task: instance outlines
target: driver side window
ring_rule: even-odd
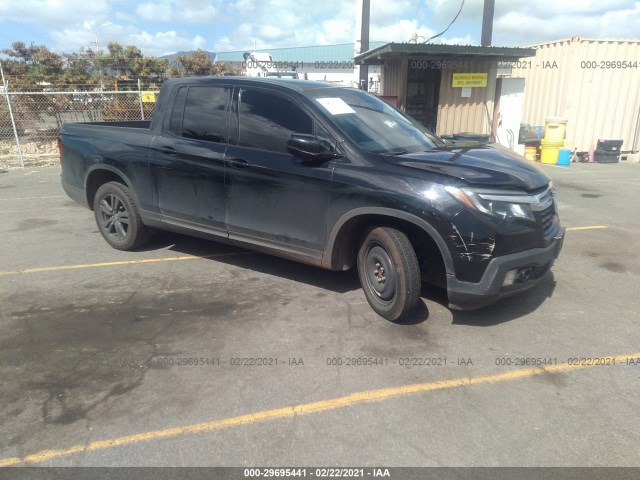
[[[310,117],[291,100],[283,96],[273,94],[259,90],[243,89],[240,96],[239,105],[239,146],[261,149],[282,153],[287,153],[285,142],[290,133],[300,133],[309,134],[313,133],[313,123]]]
[[[320,142],[324,150],[328,152],[335,152],[336,150],[335,143],[330,134],[318,123],[314,122],[314,130],[313,134],[317,136],[320,140]]]

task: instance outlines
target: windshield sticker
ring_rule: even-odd
[[[356,113],[345,101],[340,98],[318,98],[317,100],[327,111],[333,115],[336,115],[350,113]]]

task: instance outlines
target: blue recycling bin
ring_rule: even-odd
[[[560,149],[559,151],[557,165],[562,166],[570,166],[570,164],[571,150],[567,149]]]

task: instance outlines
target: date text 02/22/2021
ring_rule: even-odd
[[[311,62],[295,61],[278,61],[249,60],[242,62],[242,68],[273,68],[279,70],[291,70],[304,69],[306,64],[306,68],[327,69],[342,69],[353,70],[356,66],[353,61],[315,61]]]

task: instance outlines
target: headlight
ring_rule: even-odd
[[[445,185],[444,189],[455,198],[470,208],[500,219],[507,219],[518,218],[536,221],[532,211],[532,204],[538,205],[539,201],[538,195],[530,195],[518,192],[478,191],[466,188],[459,188]]]

